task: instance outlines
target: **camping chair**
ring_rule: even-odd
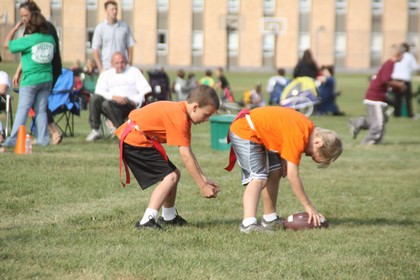
[[[12,130],[13,122],[12,104],[11,100],[11,96],[8,94],[4,95],[0,95],[0,112],[5,112],[6,114],[6,124],[4,128],[3,127],[5,133],[5,137],[9,136],[9,132]],[[2,132],[2,131],[0,132],[1,134]]]
[[[152,96],[148,95],[145,96],[145,104],[150,103],[155,101],[164,100],[168,100],[171,93],[170,90],[169,79],[166,73],[158,69],[154,69],[156,70],[152,70],[148,71],[149,79],[149,83],[152,89]]]
[[[62,73],[59,77],[49,97],[48,102],[48,106],[54,116],[58,115],[58,119],[56,121],[57,125],[66,137],[68,132],[73,137],[74,135],[74,115],[80,116],[80,108],[79,99],[80,101],[79,90],[74,89],[74,75],[72,71],[66,68],[62,68]],[[62,123],[60,127],[60,122],[64,122]]]
[[[318,97],[318,93],[316,84],[314,79],[307,77],[298,77],[293,80],[286,86],[281,95],[280,100],[280,106],[292,108],[304,114],[309,117],[314,111],[314,106],[319,102]]]

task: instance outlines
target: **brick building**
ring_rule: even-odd
[[[420,58],[420,0],[117,0],[119,7],[119,17],[130,25],[136,41],[134,52],[134,64],[141,67],[152,67],[156,65],[162,65],[166,67],[210,67],[223,66],[230,69],[265,69],[269,70],[278,67],[293,68],[304,49],[310,48],[319,64],[335,64],[337,68],[351,70],[364,70],[377,67],[388,55],[389,48],[393,43],[409,42],[415,55]],[[36,0],[46,18],[55,24],[60,34],[62,59],[67,62],[84,61],[92,55],[91,44],[92,35],[96,24],[105,19],[104,4],[107,0]],[[0,0],[0,42],[19,17],[18,10],[20,0]],[[13,56],[4,54],[6,60],[19,59]]]

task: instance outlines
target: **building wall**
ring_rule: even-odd
[[[227,49],[226,44],[227,40],[226,35],[226,31],[222,25],[222,16],[226,13],[227,5],[227,0],[214,0],[210,1],[205,1],[204,6],[204,15],[203,24],[204,40],[203,65],[207,67],[216,67],[225,65],[227,60],[226,49]],[[189,11],[189,8],[184,10]]]
[[[261,67],[262,63],[262,44],[261,23],[261,19],[263,15],[263,10],[262,1],[258,1],[258,4],[253,1],[241,1],[240,12],[242,19],[242,27],[240,30],[239,44],[239,48],[238,67],[249,67],[256,68]]]
[[[278,0],[276,7],[276,16],[286,19],[286,32],[281,34],[277,36],[276,57],[276,64],[277,68],[282,67],[287,68],[291,68],[295,66],[298,60],[298,51],[297,53],[298,45],[299,21],[299,1],[282,0]]]
[[[406,39],[408,15],[407,10],[408,0],[384,0],[383,26],[382,26],[384,38],[383,43],[383,49],[384,51],[382,56],[383,60],[387,59],[389,56],[389,47],[394,44],[400,42],[404,42]]]
[[[328,64],[334,64],[334,56],[335,12],[335,0],[325,0],[321,1],[312,1],[311,26],[311,38],[314,38],[311,41],[311,48],[315,59],[319,65]]]
[[[154,65],[156,62],[157,53],[156,55],[156,47],[157,37],[156,39],[157,15],[156,0],[136,0],[133,7],[135,16],[133,16],[132,31],[136,40],[136,42],[133,53],[133,64],[138,65]]]
[[[79,0],[78,5],[74,5],[74,2],[68,1],[62,1],[62,9],[66,12],[62,14],[62,39],[61,52],[62,60],[66,62],[74,62],[77,60],[83,60],[86,56],[86,44],[85,40],[86,36],[86,15],[85,8],[82,13],[80,9],[81,7],[86,8],[86,0]]]
[[[185,13],[185,9],[177,9],[177,7],[192,7],[192,0],[180,0],[176,1],[169,1],[168,22],[169,35],[168,40],[169,47],[168,60],[168,64],[176,66],[188,66],[191,64],[192,34],[192,12],[189,13]]]
[[[227,60],[227,33],[224,21],[228,12],[228,0],[205,0],[202,14],[203,50],[199,65],[208,68],[230,65],[228,61],[233,61],[236,68],[261,69],[265,63],[263,59],[261,23],[264,16],[263,1],[242,0],[240,5],[239,47],[238,56]],[[346,55],[343,63],[346,68],[352,70],[375,68],[371,59],[372,17],[371,0],[347,0],[346,24]],[[169,1],[167,14],[167,38],[168,52],[166,56],[167,67],[187,67],[192,65],[192,0]],[[131,27],[136,43],[134,47],[133,64],[144,67],[155,67],[159,58],[156,50],[158,21],[157,0],[133,0],[132,22],[127,22]],[[309,17],[311,41],[311,48],[318,63],[323,64],[335,63],[335,0],[313,0]],[[61,11],[61,44],[62,59],[66,62],[71,63],[78,59],[83,60],[86,56],[86,0],[71,1],[63,0]],[[276,36],[274,60],[270,67],[293,68],[298,60],[299,24],[299,1],[277,0],[274,17],[280,18],[286,22],[284,32]],[[380,58],[383,60],[389,57],[389,47],[393,44],[406,41],[408,29],[408,0],[383,0],[383,12],[381,16],[382,52]],[[0,0],[0,41],[3,42],[6,35],[15,24],[15,0]],[[51,0],[36,0],[47,20],[51,15]],[[98,0],[98,8],[96,15],[98,23],[105,19],[104,4],[106,0]],[[3,51],[4,60],[19,60],[18,56],[11,55],[7,51]],[[122,0],[117,0],[119,7],[119,18],[122,18]],[[416,55],[420,58],[420,46],[417,46]],[[418,20],[418,30],[420,30],[420,20]]]
[[[369,68],[370,42],[370,37],[371,27],[370,23],[371,19],[371,11],[370,0],[360,0],[356,1],[347,1],[347,20],[346,24],[348,32],[347,33],[347,45],[346,66],[351,69],[358,69]]]

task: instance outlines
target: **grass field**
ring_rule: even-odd
[[[141,191],[135,182],[123,189],[119,183],[118,168],[118,145],[116,140],[101,140],[95,143],[86,143],[84,139],[89,132],[87,110],[75,119],[76,137],[66,137],[59,146],[33,147],[33,155],[19,156],[9,152],[0,156],[0,279],[418,279],[420,274],[420,188],[420,120],[390,118],[383,145],[364,147],[350,137],[347,126],[347,118],[366,113],[361,101],[367,84],[367,75],[338,75],[337,82],[343,94],[337,100],[346,117],[311,117],[316,125],[335,130],[343,136],[345,151],[338,161],[325,170],[320,170],[307,158],[302,159],[301,174],[307,192],[317,209],[327,217],[330,225],[329,229],[298,232],[280,231],[270,234],[241,234],[238,229],[242,216],[242,189],[238,168],[229,173],[222,168],[227,164],[228,151],[215,151],[210,148],[210,123],[193,127],[193,149],[205,173],[222,185],[222,193],[214,200],[204,199],[182,165],[176,147],[166,147],[171,159],[180,169],[182,174],[177,202],[179,213],[189,222],[189,226],[171,229],[161,232],[136,231],[133,224],[142,216],[152,190]],[[244,90],[259,81],[266,83],[269,73],[227,73],[237,97]],[[278,205],[280,215],[286,216],[303,209],[292,193],[287,180],[282,180]],[[420,113],[419,103],[415,102],[415,112]],[[15,66],[5,65],[11,69]]]

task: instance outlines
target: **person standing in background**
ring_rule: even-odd
[[[394,117],[401,117],[402,99],[404,98],[407,108],[407,113],[410,118],[414,118],[415,116],[413,112],[412,105],[412,87],[411,83],[412,73],[419,70],[419,65],[416,60],[414,56],[409,52],[409,46],[406,42],[401,44],[405,51],[401,60],[401,61],[395,63],[394,68],[392,74],[392,79],[403,82],[406,86],[405,91],[401,92],[393,90],[394,96]]]
[[[133,46],[135,42],[130,27],[124,22],[117,19],[118,7],[116,1],[107,1],[104,5],[107,19],[97,25],[94,32],[92,43],[93,52],[96,63],[100,73],[107,69],[111,68],[111,58],[114,53],[119,52],[123,53],[129,65],[132,65]]]

